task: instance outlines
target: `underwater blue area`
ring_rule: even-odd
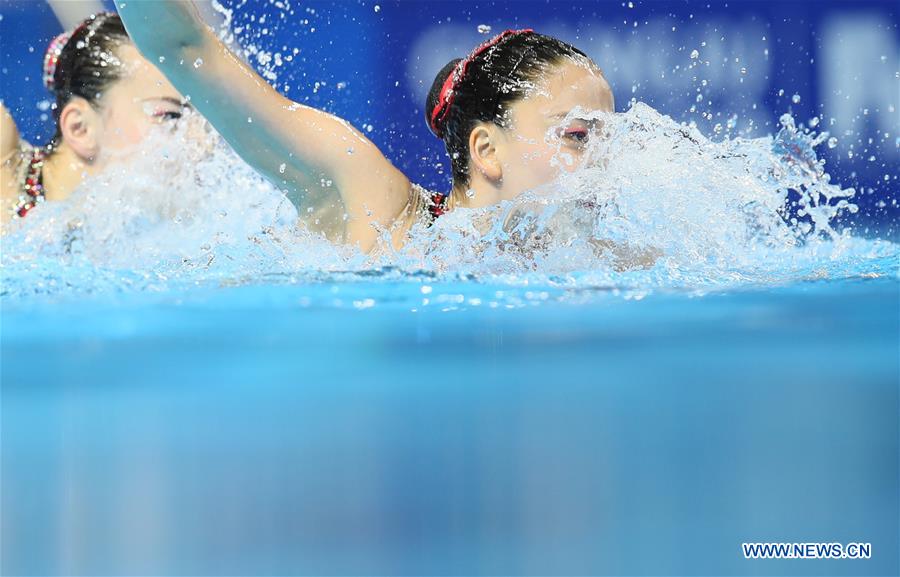
[[[221,0],[207,16],[227,16],[243,57],[290,97],[349,118],[412,179],[435,190],[449,189],[449,162],[422,118],[423,93],[442,64],[504,28],[529,26],[576,43],[601,65],[614,88],[619,115],[593,150],[604,170],[576,172],[562,188],[483,211],[499,223],[483,235],[471,235],[471,218],[460,210],[413,234],[409,249],[371,259],[295,226],[301,211],[213,139],[209,151],[171,142],[131,166],[128,175],[37,209],[0,241],[0,575],[898,575],[900,566],[900,242],[898,229],[900,13],[890,2],[321,2]],[[38,73],[44,45],[61,30],[44,2],[0,1],[0,96],[29,140],[45,143],[53,127]],[[871,543],[871,559],[744,559],[741,543]],[[590,240],[618,242],[618,254],[598,253]],[[179,179],[159,180],[174,163]]]
[[[568,302],[547,286],[523,289],[423,279],[347,279],[343,282],[262,285],[179,291],[118,302],[106,300],[3,313],[3,569],[7,574],[295,574],[892,575],[898,571],[898,345],[897,278],[860,278],[747,288],[702,296],[674,292],[632,299],[599,287]],[[869,560],[744,560],[740,543],[757,541],[871,542]],[[423,287],[436,305],[423,306]]]

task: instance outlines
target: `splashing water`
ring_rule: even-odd
[[[203,121],[194,116],[172,133],[162,130],[151,136],[123,162],[105,171],[102,177],[85,181],[66,201],[45,203],[23,220],[14,222],[5,240],[2,258],[6,294],[64,290],[90,293],[112,289],[147,288],[160,290],[170,286],[210,281],[238,282],[276,272],[352,266],[364,257],[357,252],[331,243],[300,222],[298,212],[289,199],[240,160]]]
[[[84,294],[118,291],[158,291],[199,284],[229,284],[284,280],[325,283],[341,278],[409,280],[440,278],[581,290],[599,286],[647,290],[689,289],[703,290],[742,283],[778,283],[807,278],[896,275],[897,245],[858,238],[836,225],[842,215],[854,212],[853,190],[832,184],[814,150],[829,136],[798,129],[788,114],[781,119],[782,128],[774,138],[714,141],[640,103],[622,114],[572,112],[600,126],[577,169],[565,171],[558,181],[510,201],[484,209],[452,211],[430,227],[415,226],[405,249],[372,256],[329,242],[322,233],[332,223],[340,224],[340,211],[300,212],[278,189],[258,176],[195,117],[172,132],[155,133],[131,158],[126,171],[114,169],[85,184],[66,201],[45,204],[14,225],[5,240],[2,258],[5,296]],[[561,150],[555,160],[564,167],[571,162]]]
[[[855,213],[854,192],[831,183],[813,149],[829,136],[798,130],[789,114],[781,118],[782,128],[775,138],[739,139],[712,142],[699,133],[639,103],[625,114],[573,112],[573,116],[597,122],[603,127],[590,144],[579,169],[564,174],[559,181],[511,201],[479,211],[460,211],[442,218],[433,229],[418,229],[414,233],[420,265],[444,271],[467,270],[480,274],[537,272],[547,274],[574,274],[578,283],[591,279],[616,286],[623,283],[659,287],[783,281],[840,269],[842,264],[897,255],[895,244],[854,238],[848,229],[837,231],[834,225],[844,213]]]

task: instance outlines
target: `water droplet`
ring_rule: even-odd
[[[818,125],[820,121],[819,117],[814,117],[809,120],[809,126],[814,128],[814,127],[818,126]]]
[[[699,51],[695,49],[690,53],[690,58],[693,59],[698,59],[699,57]]]
[[[193,63],[194,68],[200,68],[203,64],[203,62],[202,58],[197,58]]]
[[[801,98],[799,94],[794,94],[791,99],[794,104],[798,104],[801,102]]]
[[[281,163],[279,166],[279,172],[280,174],[284,174],[286,170],[286,165],[285,163]]]
[[[165,57],[163,56],[159,56],[158,60],[161,64],[165,62]]]
[[[466,192],[465,193],[468,198],[474,198],[476,194],[475,190],[470,188],[471,189],[466,190]]]
[[[478,24],[477,29],[478,33],[486,35],[491,33],[492,28],[490,25],[482,24]]]
[[[380,5],[375,4],[377,5],[374,6],[374,12],[379,13],[381,9]]]
[[[832,149],[836,147],[838,143],[838,141],[836,137],[831,137],[827,140],[827,144],[828,148]]]

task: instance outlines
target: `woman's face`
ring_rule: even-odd
[[[538,187],[555,179],[561,170],[572,171],[579,165],[593,128],[589,122],[581,119],[565,119],[574,110],[614,112],[614,101],[610,87],[600,71],[593,64],[566,59],[551,69],[532,93],[510,107],[509,128],[504,131],[497,152],[502,168],[502,199],[511,199],[528,190]]]
[[[115,50],[123,68],[123,77],[111,85],[101,97],[97,111],[96,144],[101,157],[110,158],[125,155],[144,139],[152,129],[162,124],[173,123],[183,116],[187,107],[182,96],[156,67],[140,55],[132,44],[124,44]]]

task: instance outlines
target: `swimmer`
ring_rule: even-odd
[[[119,17],[113,13],[100,13],[90,17],[72,31],[58,36],[50,44],[45,55],[43,77],[45,85],[55,98],[56,134],[47,147],[37,147],[21,140],[15,122],[5,107],[0,106],[0,176],[2,207],[0,222],[5,223],[14,218],[22,218],[41,202],[63,200],[86,178],[100,174],[109,167],[124,160],[125,153],[139,143],[156,125],[178,121],[189,107],[181,95],[157,68],[143,58],[131,42]]]
[[[476,49],[467,58],[450,61],[439,73],[427,98],[426,119],[433,133],[444,141],[453,168],[453,184],[450,193],[429,192],[410,182],[362,133],[340,118],[285,98],[231,52],[204,23],[190,0],[160,0],[151,2],[115,1],[137,47],[149,58],[162,61],[161,69],[248,163],[279,186],[302,196],[309,193],[309,183],[328,182],[336,188],[347,215],[343,238],[368,252],[377,246],[381,230],[390,230],[392,245],[402,247],[414,223],[431,220],[458,207],[478,208],[507,200],[553,180],[566,167],[552,161],[562,147],[576,165],[592,132],[588,121],[571,118],[573,109],[614,111],[613,94],[601,71],[584,53],[563,41],[528,30],[506,31]]]

